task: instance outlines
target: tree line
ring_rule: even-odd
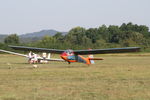
[[[27,44],[21,43],[20,42],[19,37],[15,34],[9,35],[9,36],[5,38],[4,43],[0,43],[0,47],[6,49],[7,49],[7,46],[5,45],[20,45],[29,46],[46,48],[57,49],[86,49],[90,48],[94,49],[105,48],[127,47],[135,46],[142,47],[143,51],[150,50],[150,34],[149,29],[148,27],[144,25],[140,25],[134,24],[130,22],[131,23],[124,23],[120,26],[115,25],[111,25],[109,26],[103,25],[97,28],[92,28],[86,29],[82,27],[76,27],[71,29],[66,35],[61,35],[63,34],[59,32],[53,36],[46,36],[41,40],[30,43],[25,43]]]

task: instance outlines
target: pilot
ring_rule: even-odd
[[[70,50],[68,50],[67,53],[68,57],[69,56],[73,55],[72,51]]]

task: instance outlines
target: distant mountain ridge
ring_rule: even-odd
[[[43,37],[47,35],[48,36],[52,36],[59,32],[59,31],[54,30],[50,29],[52,30],[42,30],[38,32],[28,33],[18,36],[22,38],[26,38],[39,37],[37,38],[42,37]],[[60,32],[64,35],[68,32]]]
[[[27,34],[18,35],[20,39],[21,44],[22,43],[25,43],[32,42],[40,40],[45,36],[53,36],[60,31],[53,30],[51,29],[49,30],[42,30],[38,32],[26,33]],[[1,33],[0,38],[0,42],[3,42],[4,41],[4,37],[5,38],[9,35],[2,35]],[[67,34],[67,32],[61,32],[63,35]]]

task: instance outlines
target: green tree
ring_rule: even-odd
[[[121,42],[119,43],[124,45],[122,46],[126,46],[139,45],[143,45],[144,41],[145,43],[145,38],[144,40],[143,35],[137,32],[122,32],[124,33],[120,34],[119,38],[120,38],[119,42]]]
[[[4,39],[4,43],[7,44],[19,44],[19,36],[16,34],[12,34],[8,36]]]
[[[94,29],[95,28],[91,28],[86,31],[86,36],[90,39],[91,39],[92,44],[93,43],[96,43],[97,41],[100,37],[101,36],[97,34],[99,33],[96,32],[98,32],[96,28]]]
[[[139,46],[145,48],[145,49],[150,48],[150,34],[149,29],[147,26],[143,25],[139,25],[129,22],[128,24],[124,23],[120,26],[111,25],[108,27],[105,25],[103,25],[98,28],[92,28],[86,29],[82,27],[76,27],[71,29],[66,35],[62,35],[62,33],[59,33],[59,32],[53,36],[49,37],[49,36],[44,37],[43,39],[39,41],[34,43],[32,41],[31,46],[32,46],[48,48],[68,49],[76,49],[99,48],[112,48],[124,46]],[[5,43],[14,43],[14,42],[7,41],[12,39],[7,39],[6,38]]]
[[[53,37],[57,39],[58,40],[62,40],[64,37],[61,32],[57,32]]]
[[[46,37],[42,37],[44,38],[38,42],[37,42],[36,46],[37,44],[37,47],[50,48],[55,48],[56,43],[56,39],[51,36],[44,36]]]
[[[71,43],[72,44],[79,45],[84,44],[85,39],[84,41],[85,37],[86,38],[85,32],[87,31],[83,28],[81,27],[76,27],[72,29],[71,29],[68,34],[65,38],[66,41]]]
[[[109,33],[109,42],[112,43],[119,43],[119,35],[121,32],[118,26],[111,25],[108,27]]]
[[[109,42],[110,33],[106,25],[103,25],[98,28],[98,33],[101,37],[101,38],[107,42]]]
[[[147,38],[150,34],[149,32],[149,28],[147,26],[143,25],[132,24],[130,21],[128,24],[123,23],[120,27],[120,28],[122,31],[126,31],[127,33],[127,31],[134,32],[138,32],[142,34]]]

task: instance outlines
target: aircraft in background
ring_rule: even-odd
[[[50,53],[60,54],[60,57],[63,59],[53,59],[49,57],[47,58],[39,57],[38,60],[56,61],[64,61],[68,62],[68,64],[72,63],[73,62],[79,62],[84,63],[90,65],[90,64],[94,64],[94,60],[104,60],[101,58],[95,58],[94,59],[93,54],[101,54],[116,53],[121,53],[136,52],[140,51],[140,48],[138,47],[131,47],[121,48],[117,48],[101,49],[97,49],[81,50],[63,50],[55,49],[39,48],[32,47],[20,46],[14,46],[10,45],[9,47],[14,49],[16,50],[29,51],[36,52],[40,52],[44,53],[43,52],[51,54]],[[2,52],[4,52],[18,55],[23,56],[30,58],[28,55],[25,55],[9,51],[0,50]],[[90,55],[87,57],[85,57],[81,55]]]
[[[0,49],[0,53],[1,52],[7,53],[20,56],[28,58],[28,62],[29,64],[42,63],[47,63],[49,61],[65,61],[63,59],[59,59],[51,58],[51,54],[49,52],[47,56],[44,52],[43,55],[44,56],[41,56],[35,53],[31,52],[30,51],[28,55],[23,54],[10,51]]]

